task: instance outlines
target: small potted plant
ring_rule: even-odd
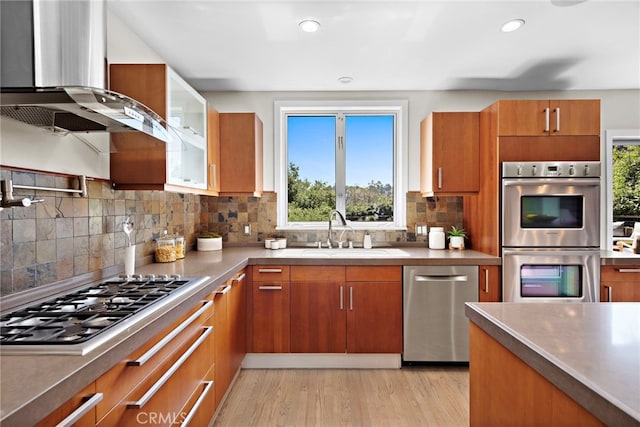
[[[466,231],[462,228],[459,229],[453,225],[447,233],[450,241],[449,246],[450,249],[464,249],[464,240],[466,237]]]
[[[213,251],[222,249],[222,236],[217,233],[213,232],[202,232],[197,239],[197,251]]]

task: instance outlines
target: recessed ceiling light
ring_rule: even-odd
[[[352,82],[353,80],[353,78],[348,76],[342,76],[337,79],[338,81],[339,82],[343,84],[348,84]]]
[[[511,32],[516,30],[523,26],[526,22],[522,19],[513,19],[503,24],[502,29],[501,27],[502,32]]]
[[[306,19],[308,20],[304,20],[299,23],[299,27],[304,31],[309,33],[316,32],[320,27],[320,23],[314,20]]]

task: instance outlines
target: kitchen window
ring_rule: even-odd
[[[613,242],[622,239],[629,238],[635,224],[640,221],[640,190],[638,178],[640,174],[640,129],[636,130],[606,130],[605,164],[606,170],[606,225],[605,248],[610,250]]]
[[[347,102],[339,101],[317,102],[304,102],[282,101],[275,104],[275,149],[276,191],[278,195],[278,229],[326,229],[330,211],[336,209],[343,213],[354,229],[404,229],[406,224],[405,215],[407,128],[406,117],[407,101],[389,101]]]

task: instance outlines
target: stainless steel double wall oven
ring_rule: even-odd
[[[599,285],[600,209],[600,162],[503,162],[502,167],[502,245],[503,267],[503,300],[514,302],[530,301],[535,302],[562,301],[597,302]]]

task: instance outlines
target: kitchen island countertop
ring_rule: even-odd
[[[577,304],[573,303],[467,303],[465,309],[467,317],[495,340],[607,425],[640,425],[640,303]]]

